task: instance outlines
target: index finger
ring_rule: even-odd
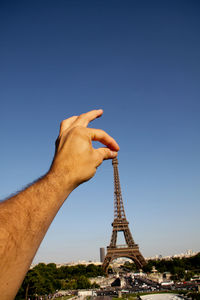
[[[91,129],[90,127],[89,132],[90,136],[93,141],[98,141],[105,145],[106,146],[110,149],[114,151],[119,151],[119,146],[115,140],[109,135],[104,131],[99,129]]]
[[[86,113],[81,114],[74,123],[77,126],[82,126],[87,127],[88,124],[93,120],[99,117],[103,114],[103,110],[101,109],[97,110],[93,110]]]

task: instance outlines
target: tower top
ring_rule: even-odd
[[[112,161],[112,165],[118,165],[118,161],[117,157],[115,158],[113,158]]]
[[[120,183],[118,167],[118,159],[116,158],[115,157],[112,161],[113,168],[114,172],[114,218],[115,220],[119,220],[121,221],[122,219],[126,220],[126,217],[123,203],[121,190]]]

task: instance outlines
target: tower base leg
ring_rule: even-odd
[[[115,259],[122,257],[125,257],[130,259],[135,263],[138,268],[139,269],[143,268],[146,263],[146,262],[144,258],[140,252],[138,247],[136,244],[134,248],[107,248],[107,252],[106,256],[102,265],[103,270],[107,273],[108,271],[109,264]]]

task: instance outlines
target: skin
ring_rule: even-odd
[[[98,129],[87,128],[89,123],[103,114],[103,110],[94,110],[79,116],[74,116],[61,122],[59,135],[56,144],[56,149],[54,158],[50,169],[45,176],[18,194],[1,203],[0,204],[0,296],[2,300],[9,300],[14,298],[27,272],[41,242],[53,219],[67,197],[77,186],[93,177],[98,166],[106,159],[111,159],[117,156],[119,147],[115,140],[102,130]],[[92,146],[92,141],[98,141],[106,146],[95,150]]]

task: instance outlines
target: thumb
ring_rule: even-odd
[[[95,151],[98,155],[98,159],[99,165],[101,164],[103,160],[112,159],[116,157],[117,157],[118,152],[117,151],[113,151],[108,148],[104,147],[96,149],[95,150]]]

